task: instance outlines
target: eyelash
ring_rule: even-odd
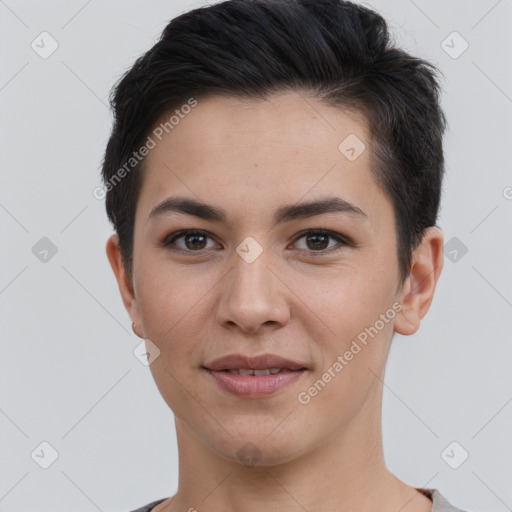
[[[348,239],[335,232],[323,229],[309,229],[298,233],[298,234],[293,243],[309,235],[320,235],[327,236],[337,241],[339,245],[325,249],[317,250],[299,249],[302,250],[306,250],[310,253],[319,256],[339,250],[344,246],[352,245]],[[212,238],[207,232],[200,230],[183,230],[174,233],[165,238],[162,244],[162,246],[173,252],[185,254],[200,254],[209,249],[192,250],[188,250],[170,247],[176,241],[189,235],[198,235]]]

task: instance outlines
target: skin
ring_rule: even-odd
[[[430,499],[392,475],[384,463],[381,430],[382,379],[393,333],[413,335],[429,308],[442,267],[443,233],[436,227],[428,228],[420,246],[414,252],[410,275],[400,284],[393,207],[371,175],[372,157],[366,122],[359,114],[328,106],[319,100],[292,91],[260,101],[215,96],[199,100],[197,106],[147,155],[147,167],[135,217],[133,281],[127,277],[116,234],[107,241],[107,254],[137,335],[154,343],[161,353],[149,367],[160,391],[175,416],[179,456],[179,484],[177,494],[156,507],[154,511],[281,511],[428,512],[432,507]],[[236,352],[246,354],[274,353],[304,363],[309,370],[292,384],[265,398],[240,398],[224,392],[201,366],[217,357]],[[403,309],[306,405],[296,398],[318,380],[365,328],[371,326],[398,301]],[[280,206],[338,196],[363,210],[365,217],[332,212],[275,224],[272,215]],[[151,210],[168,196],[188,197],[221,208],[227,213],[225,223],[173,212],[148,220]],[[160,244],[168,235],[183,229],[201,229],[211,237],[176,241],[174,247],[189,252],[180,254]],[[349,134],[355,134],[367,147],[355,161],[349,161],[337,148]],[[254,262],[248,264],[235,250],[248,235],[254,238],[264,250]],[[323,228],[340,234],[351,242],[345,246],[333,238],[308,239],[300,231]],[[251,442],[258,459],[248,463],[237,456]]]

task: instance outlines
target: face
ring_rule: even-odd
[[[133,284],[121,289],[126,306],[141,335],[161,352],[149,367],[159,389],[179,424],[206,448],[233,461],[248,457],[268,465],[292,460],[358,428],[358,435],[367,435],[375,426],[379,410],[382,375],[392,335],[402,318],[395,225],[392,205],[373,179],[367,125],[361,116],[288,92],[265,101],[215,97],[204,99],[150,150],[135,217]],[[255,367],[264,375],[242,375]]]

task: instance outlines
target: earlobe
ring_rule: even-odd
[[[426,229],[421,244],[414,250],[410,273],[405,282],[400,295],[400,302],[404,306],[395,320],[395,331],[406,336],[412,334],[418,330],[421,320],[427,313],[434,296],[435,288],[443,266],[443,235],[441,230],[435,226]]]
[[[106,249],[107,256],[117,281],[124,306],[130,316],[133,323],[140,325],[137,310],[137,304],[132,283],[126,272],[124,262],[120,248],[118,235],[114,234],[107,240]]]

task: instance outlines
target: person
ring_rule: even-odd
[[[444,171],[443,138],[447,122],[440,105],[441,89],[437,67],[393,45],[385,19],[371,9],[345,0],[229,0],[183,13],[167,25],[158,41],[117,83],[111,99],[115,119],[102,166],[108,216],[115,230],[105,249],[135,333],[144,341],[144,355],[161,395],[174,414],[179,457],[179,481],[176,495],[154,501],[137,511],[287,511],[422,512],[459,511],[435,488],[418,488],[401,481],[387,468],[383,454],[381,419],[383,383],[386,361],[394,334],[412,335],[430,307],[443,264],[443,233],[436,224]]]

